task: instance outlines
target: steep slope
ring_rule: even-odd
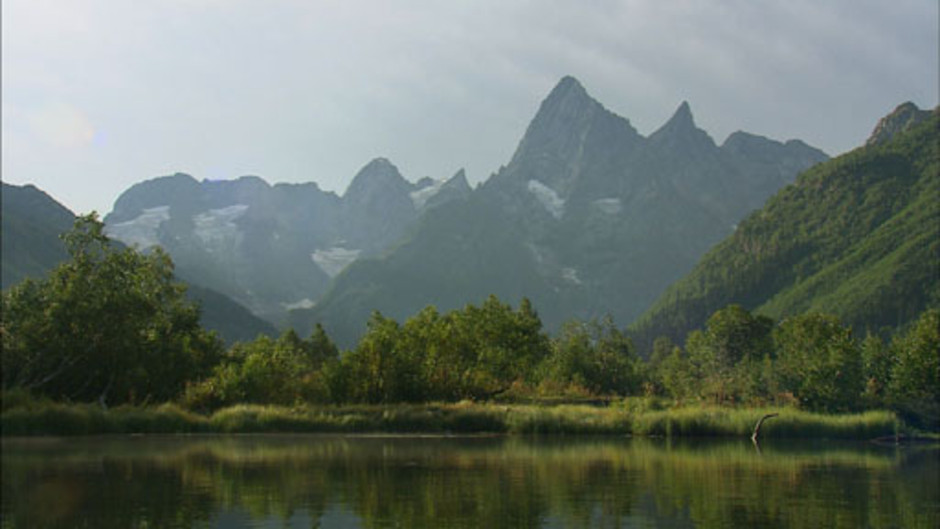
[[[940,145],[940,123],[936,110],[916,125],[899,127],[891,123],[910,123],[911,110],[908,103],[880,122],[867,145],[809,170],[742,222],[736,232],[704,256],[692,272],[670,287],[633,328],[640,342],[646,344],[661,334],[680,340],[689,330],[700,327],[712,312],[734,302],[777,319],[810,310],[834,313],[858,329],[904,325],[927,307],[940,304]],[[895,131],[888,138],[885,130]]]
[[[423,212],[460,196],[462,175],[453,183],[428,180],[419,185],[408,183],[388,160],[379,158],[366,165],[355,177],[343,197],[320,190],[316,183],[270,185],[259,177],[243,177],[233,181],[198,181],[189,175],[181,174],[158,178],[135,185],[122,194],[105,220],[109,236],[143,250],[159,244],[172,256],[180,277],[226,294],[268,320],[283,323],[289,309],[309,307],[323,293],[332,278],[355,259],[377,254],[401,237]]]
[[[59,236],[72,228],[75,218],[74,214],[51,197],[32,185],[16,186],[2,183],[2,209],[0,213],[0,235],[3,245],[0,257],[4,290],[27,278],[41,278],[59,264],[68,259],[67,251]],[[254,316],[245,308],[222,294],[190,283],[187,292],[189,298],[200,303],[202,311],[202,324],[208,329],[216,331],[228,343],[253,339],[259,334],[275,335],[277,331],[271,324]]]
[[[336,278],[329,291],[312,310],[294,314],[294,321],[304,327],[319,320],[338,341],[348,344],[357,338],[371,310],[402,319],[430,303],[446,310],[481,300],[491,293],[509,301],[530,297],[550,329],[568,319],[612,315],[618,322],[629,322],[639,315],[667,285],[688,271],[708,248],[731,232],[735,223],[800,171],[826,158],[824,153],[798,142],[780,143],[740,132],[719,148],[694,122],[689,104],[683,103],[665,126],[647,138],[591,97],[578,81],[568,76],[560,81],[540,106],[509,164],[491,177],[468,198],[425,216],[400,245],[383,257],[357,262]]]
[[[2,208],[0,208],[0,226],[2,226],[2,267],[0,267],[0,288],[6,289],[28,277],[40,278],[51,269],[68,258],[64,244],[58,239],[59,235],[71,229],[74,219],[74,214],[45,193],[32,185],[18,186],[2,183]]]

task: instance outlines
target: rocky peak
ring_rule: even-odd
[[[905,102],[900,105],[891,113],[879,120],[872,133],[866,142],[866,145],[875,145],[883,143],[891,139],[897,134],[905,131],[915,126],[929,117],[931,111],[921,110],[912,102]]]
[[[560,81],[541,104],[537,114],[530,123],[524,136],[513,158],[514,163],[530,155],[536,155],[540,152],[549,151],[563,156],[578,145],[597,115],[607,112],[600,103],[589,96],[581,84],[574,77],[567,76]]]
[[[352,180],[343,197],[344,201],[355,203],[367,201],[380,194],[390,193],[407,196],[411,186],[402,176],[395,165],[385,158],[376,158],[363,167]]]
[[[461,168],[445,183],[445,187],[446,186],[465,189],[467,191],[471,191],[471,188],[466,177],[465,169]]]
[[[651,143],[662,145],[672,149],[686,150],[698,148],[707,148],[711,149],[716,147],[715,143],[707,133],[696,126],[690,106],[687,101],[683,101],[670,119],[649,137]]]
[[[761,136],[741,131],[730,134],[721,147],[722,151],[736,157],[764,161],[778,160],[782,157],[788,157],[802,160],[807,159],[811,165],[828,159],[828,155],[816,148],[808,145],[802,141],[794,139],[788,140],[784,143]]]
[[[175,174],[147,180],[134,185],[119,196],[114,205],[112,212],[105,217],[105,223],[119,222],[132,219],[141,213],[142,209],[175,204],[190,204],[199,200],[201,195],[199,182],[190,175],[183,173],[175,173]]]

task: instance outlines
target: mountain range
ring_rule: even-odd
[[[358,172],[343,197],[321,190],[315,183],[270,185],[259,177],[248,176],[232,181],[198,181],[185,173],[153,179],[132,186],[118,198],[112,212],[104,218],[109,236],[143,251],[158,244],[171,254],[181,278],[222,292],[268,320],[283,324],[289,309],[312,306],[335,275],[356,258],[376,255],[402,236],[422,212],[471,193],[463,170],[444,182],[424,179],[417,183],[408,182],[386,158],[375,159]]]
[[[797,140],[782,143],[744,132],[735,132],[719,146],[695,124],[690,106],[683,102],[669,121],[647,138],[638,133],[628,120],[615,114],[591,97],[576,79],[565,76],[542,103],[510,161],[465,199],[428,213],[394,249],[376,258],[357,260],[335,279],[330,288],[312,309],[294,311],[292,322],[301,329],[319,321],[341,343],[351,343],[364,329],[364,323],[373,309],[400,320],[430,304],[446,311],[494,294],[506,301],[529,297],[549,329],[556,329],[566,319],[611,316],[618,322],[631,322],[643,312],[668,285],[685,274],[710,247],[732,232],[740,219],[802,171],[828,158],[824,153]]]
[[[228,181],[199,180],[181,173],[138,183],[121,194],[105,221],[108,236],[143,251],[160,244],[173,258],[178,276],[192,285],[229,297],[268,321],[306,333],[319,321],[339,344],[349,346],[360,336],[373,310],[400,320],[431,304],[443,311],[483,301],[490,293],[510,302],[529,297],[550,331],[566,320],[611,316],[622,325],[636,320],[670,284],[683,277],[712,246],[736,232],[739,222],[804,170],[828,159],[827,154],[798,140],[780,142],[739,130],[719,144],[696,125],[690,105],[683,101],[664,126],[644,137],[628,121],[597,102],[575,78],[565,76],[544,99],[508,163],[475,188],[471,188],[462,169],[448,179],[407,181],[390,161],[379,157],[362,168],[342,195],[321,190],[316,183],[272,185],[255,175]],[[885,123],[885,135],[901,125]]]
[[[2,274],[2,288],[6,289],[28,278],[41,279],[57,265],[68,259],[68,254],[60,235],[71,230],[75,220],[75,214],[43,191],[31,185],[19,186],[2,183],[2,207],[0,211],[0,239],[2,243],[2,253],[0,257],[0,270]],[[201,322],[207,329],[216,331],[228,343],[250,340],[261,334],[274,335],[277,331],[270,323],[257,317],[245,308],[224,295],[201,286],[189,284],[187,291],[188,297],[201,305]]]
[[[883,328],[895,329],[915,320],[924,309],[940,306],[940,111],[924,111],[907,102],[879,122],[865,146],[813,167],[770,199],[764,207],[748,216],[733,234],[711,249],[688,275],[668,288],[631,329],[638,342],[646,347],[657,336],[667,336],[678,342],[691,330],[701,327],[712,312],[733,303],[776,319],[813,311],[835,314],[859,332],[878,332]]]

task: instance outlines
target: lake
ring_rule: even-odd
[[[2,528],[160,528],[465,527],[469,528],[530,527],[940,527],[940,452],[936,448],[883,446],[867,443],[769,441],[756,448],[749,440],[684,440],[616,438],[424,437],[248,435],[244,436],[116,436],[85,438],[6,438],[2,439]]]

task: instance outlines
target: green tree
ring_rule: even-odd
[[[923,314],[910,329],[893,340],[891,346],[895,360],[888,389],[888,399],[899,412],[908,420],[917,425],[934,430],[940,429],[940,309],[930,309]]]
[[[869,333],[861,344],[861,351],[864,383],[863,398],[866,405],[870,407],[878,407],[885,405],[885,394],[890,380],[892,363],[892,353],[882,339],[877,335]]]
[[[178,395],[187,381],[202,378],[221,354],[221,341],[200,327],[198,307],[185,299],[185,286],[174,279],[172,261],[159,247],[145,256],[130,248],[118,248],[108,240],[96,213],[78,217],[72,231],[63,236],[70,258],[53,270],[47,280],[27,281],[3,294],[2,330],[3,350],[3,384],[5,388],[19,386],[58,399],[123,403],[149,399],[166,400]]]
[[[605,395],[614,394],[625,395],[639,392],[640,378],[639,364],[633,349],[632,342],[613,323],[609,317],[601,321],[582,322],[574,321],[566,323],[553,341],[551,354],[545,360],[543,367],[543,383],[548,382],[552,386],[570,386],[584,388],[596,395]]]
[[[773,347],[771,336],[773,321],[766,317],[753,315],[738,305],[731,305],[716,312],[708,319],[705,330],[690,333],[687,339],[686,346],[690,359],[700,370],[703,381],[703,390],[706,395],[719,401],[751,399],[761,392],[760,383],[761,359],[766,355],[772,355]]]
[[[863,380],[861,354],[851,335],[851,330],[843,325],[837,317],[818,313],[810,313],[783,320],[774,332],[777,355],[777,366],[784,386],[797,398],[801,405],[811,410],[844,411],[856,409],[863,389]]]

